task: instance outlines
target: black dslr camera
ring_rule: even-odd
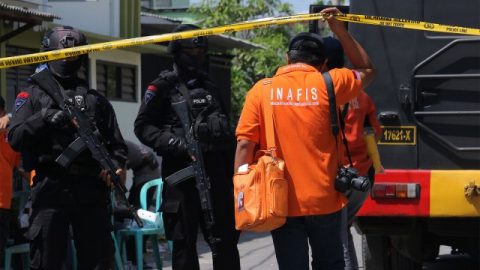
[[[339,192],[344,193],[351,188],[364,192],[368,190],[370,186],[370,180],[366,177],[358,176],[358,171],[352,167],[342,167],[338,169],[335,182],[335,189]]]

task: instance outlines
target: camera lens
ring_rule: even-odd
[[[351,183],[352,188],[363,192],[367,191],[370,187],[370,181],[368,178],[359,176],[359,177],[352,178]]]

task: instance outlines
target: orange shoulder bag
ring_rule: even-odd
[[[241,230],[261,232],[271,231],[281,226],[285,223],[288,212],[288,183],[284,176],[284,161],[276,156],[274,123],[272,107],[268,100],[264,99],[264,115],[266,128],[267,150],[260,150],[256,153],[255,162],[249,166],[246,172],[236,173],[233,178],[234,184],[235,225],[237,230]]]

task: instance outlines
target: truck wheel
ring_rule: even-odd
[[[388,238],[384,236],[377,235],[363,234],[362,237],[362,252],[364,267],[367,270],[380,270],[389,269],[386,258],[388,258],[388,253],[387,255],[389,243]]]
[[[362,236],[362,251],[364,266],[366,270],[422,270],[422,264],[416,262],[404,256],[392,246],[388,237],[379,235],[371,235],[367,234]]]
[[[391,268],[389,269],[396,270],[421,270],[422,268],[422,264],[412,260],[412,259],[406,257],[398,251],[398,250],[391,246],[390,248],[391,256]]]
[[[476,241],[472,241],[472,245],[466,251],[469,256],[471,258],[471,262],[472,268],[470,269],[480,269],[480,246],[479,246],[475,243],[474,242]]]

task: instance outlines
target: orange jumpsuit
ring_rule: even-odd
[[[14,168],[19,166],[20,160],[20,154],[12,149],[8,143],[6,137],[6,133],[3,129],[0,133],[0,208],[6,209],[10,209],[12,196],[13,170]]]

